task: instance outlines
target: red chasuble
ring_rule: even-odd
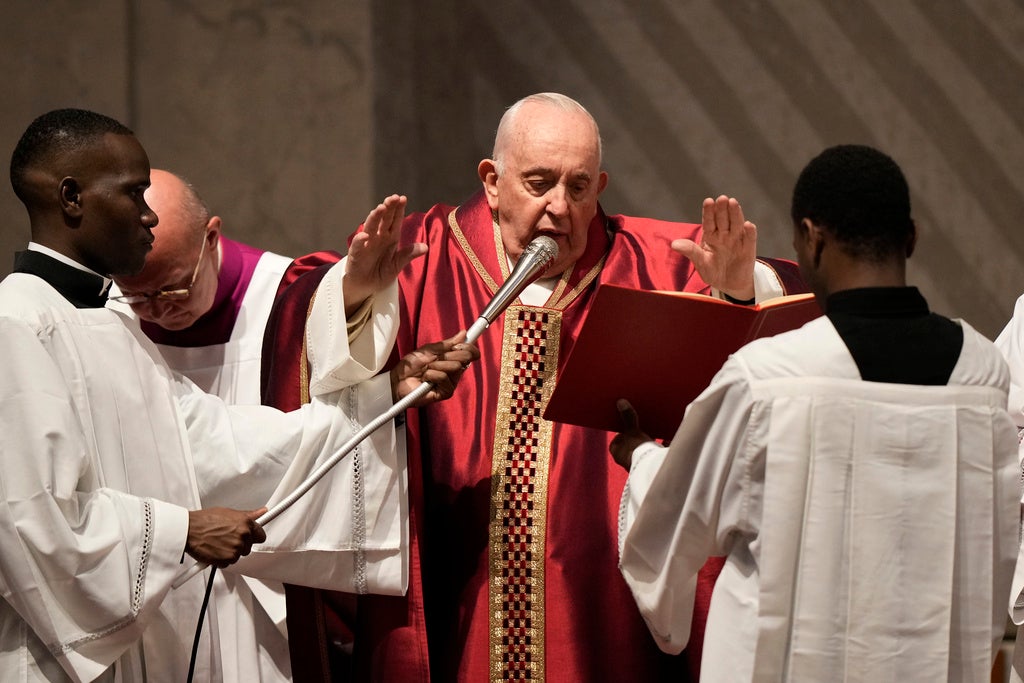
[[[412,556],[411,588],[406,598],[360,598],[355,644],[357,680],[428,681],[426,652],[429,656],[429,675],[436,681],[682,681],[690,678],[699,659],[664,655],[655,645],[617,568],[617,512],[626,474],[608,455],[610,433],[542,420],[543,407],[577,335],[594,292],[601,283],[655,289],[710,292],[689,261],[669,248],[670,240],[684,236],[699,241],[700,225],[598,214],[590,227],[586,252],[563,277],[544,307],[513,304],[478,339],[481,357],[464,375],[452,399],[408,413]],[[398,354],[469,328],[510,272],[496,225],[482,191],[458,209],[441,205],[405,219],[403,243],[426,242],[430,250],[400,275],[401,307]],[[721,562],[713,562],[705,590],[699,592],[691,650],[699,651],[710,588]],[[773,262],[791,292],[801,291],[794,263]]]

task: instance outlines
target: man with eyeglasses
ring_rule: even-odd
[[[111,306],[122,310],[126,304],[139,320],[143,332],[154,341],[169,366],[205,389],[235,404],[260,404],[260,363],[264,332],[277,290],[293,260],[229,239],[221,234],[222,219],[210,211],[193,186],[183,178],[166,170],[152,169],[145,199],[160,219],[160,226],[142,272],[113,278],[120,292],[110,297]],[[218,623],[222,647],[230,645],[251,670],[239,672],[238,680],[288,681],[291,675],[287,636],[284,587],[279,583],[220,573],[213,588],[221,598],[221,613],[230,604],[231,618],[221,618]],[[339,261],[340,254],[328,252],[311,256],[320,264]]]
[[[295,278],[307,264],[322,265],[338,262],[342,256],[335,252],[317,252],[297,261],[232,240],[222,234],[222,218],[212,214],[192,185],[175,173],[153,168],[145,199],[160,218],[160,227],[144,268],[136,275],[114,277],[115,284],[120,291],[111,296],[112,306],[129,305],[146,335],[155,342],[171,368],[186,375],[201,387],[233,403],[260,404],[260,360],[265,327],[279,287]]]

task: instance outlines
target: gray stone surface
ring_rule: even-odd
[[[583,101],[602,126],[610,185],[602,201],[608,211],[697,221],[702,197],[726,192],[738,197],[760,230],[762,254],[790,255],[789,191],[802,164],[826,145],[852,141],[876,145],[899,160],[910,180],[921,239],[910,273],[939,312],[966,318],[991,337],[1000,331],[1024,282],[1024,142],[1024,9],[1014,0],[832,2],[828,0],[671,1],[569,0],[554,3],[451,0],[216,2],[157,0],[82,3],[17,0],[7,3],[0,27],[0,57],[7,93],[0,115],[0,148],[7,154],[31,117],[57,106],[86,106],[114,115],[135,128],[156,164],[182,172],[197,184],[233,236],[289,254],[342,245],[371,205],[387,192],[406,192],[415,211],[439,201],[458,203],[477,188],[476,163],[489,153],[496,121],[507,104],[530,92],[558,89]],[[6,181],[0,199],[7,221],[0,243],[4,254],[24,243],[27,223]],[[0,275],[8,271],[10,259],[0,256]]]

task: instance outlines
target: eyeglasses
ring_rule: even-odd
[[[200,253],[190,281],[186,287],[181,289],[161,290],[150,293],[125,294],[118,296],[109,297],[109,300],[129,305],[149,304],[155,300],[162,301],[179,301],[188,299],[195,283],[205,250],[206,236],[205,231]]]

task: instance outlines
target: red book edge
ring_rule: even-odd
[[[687,405],[705,389],[731,353],[754,339],[795,329],[822,314],[812,294],[799,294],[773,298],[752,306],[743,306],[705,295],[683,292],[641,290],[612,285],[601,285],[573,347],[563,365],[543,415],[548,420],[616,432],[622,429],[615,403],[620,398],[628,399],[637,411],[641,429],[654,438],[672,439]]]

